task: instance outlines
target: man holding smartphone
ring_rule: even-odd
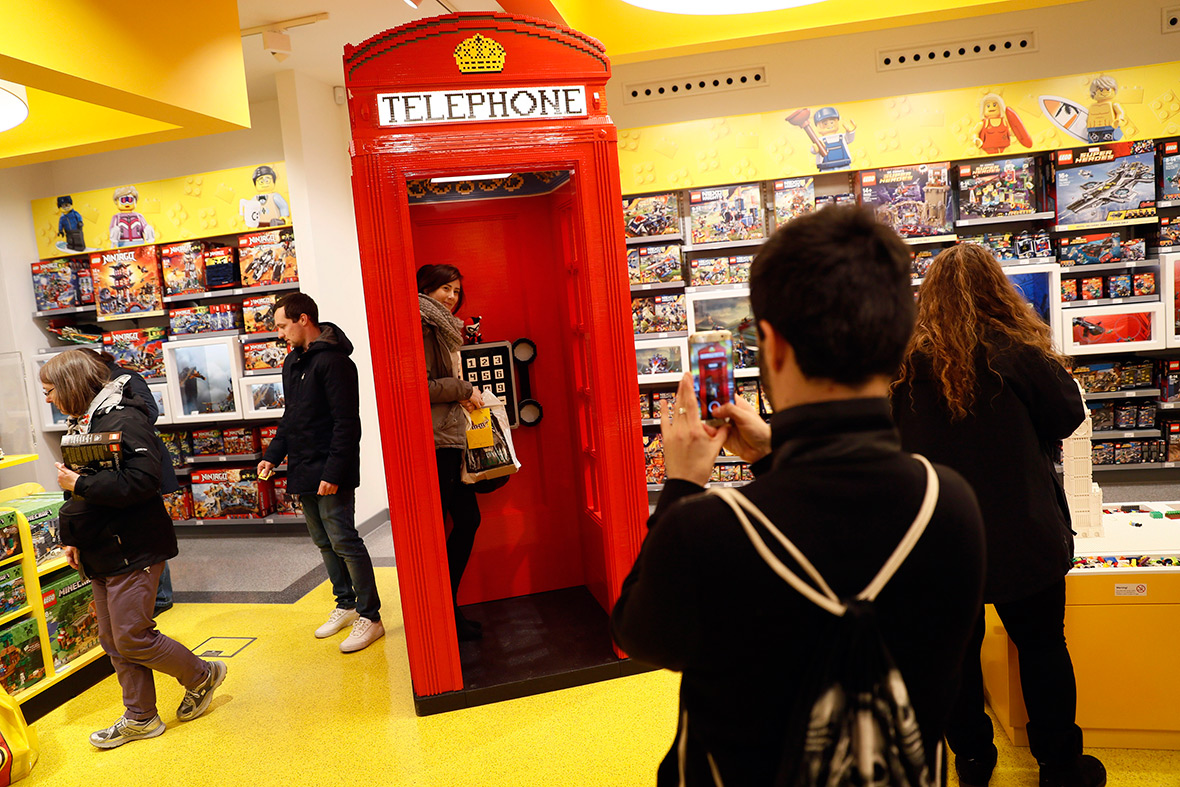
[[[275,306],[275,325],[279,336],[292,347],[283,364],[285,410],[276,433],[258,467],[259,478],[267,479],[286,456],[288,463],[288,494],[298,495],[312,540],[319,547],[338,606],[315,632],[317,638],[330,637],[351,624],[351,632],[340,644],[341,652],[357,652],[385,635],[379,614],[380,604],[371,557],[355,526],[355,488],[359,486],[360,440],[361,433],[357,368],[349,356],[354,348],[339,326],[318,320],[318,308],[312,297],[298,291],[282,296]]]
[[[751,270],[750,300],[758,331],[761,380],[775,414],[768,425],[743,397],[716,408],[713,415],[729,421],[713,428],[704,422],[690,374],[681,379],[675,406],[665,405],[662,423],[667,481],[648,525],[648,534],[611,616],[615,640],[632,658],[682,672],[678,736],[658,770],[657,783],[769,785],[794,772],[785,736],[801,704],[811,709],[813,660],[832,631],[834,616],[797,592],[768,566],[725,501],[704,492],[721,445],[750,462],[756,479],[741,491],[807,557],[841,600],[859,593],[879,571],[915,521],[929,482],[924,464],[901,451],[887,396],[915,322],[908,247],[865,208],[830,207],[789,222],[762,247]],[[972,490],[956,472],[939,467],[937,504],[922,536],[873,605],[882,636],[906,684],[931,774],[940,766],[937,754],[982,592],[984,538],[979,510]],[[765,538],[775,556],[801,575],[798,564],[776,540]]]

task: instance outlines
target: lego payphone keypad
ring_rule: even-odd
[[[505,403],[506,410],[511,426],[517,426],[517,413],[518,399],[512,367],[512,350],[510,342],[494,342],[461,347],[459,351],[462,364],[462,377],[474,385],[486,390],[490,390]]]

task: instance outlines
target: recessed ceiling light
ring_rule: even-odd
[[[669,14],[718,16],[746,14],[782,10],[824,2],[827,0],[725,0],[724,5],[715,0],[622,0],[623,2],[636,7]]]
[[[29,112],[26,89],[22,86],[0,79],[0,132],[9,130],[21,124],[27,119]]]

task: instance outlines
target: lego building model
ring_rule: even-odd
[[[1100,537],[1104,534],[1102,518],[1102,490],[1092,479],[1092,449],[1093,423],[1088,409],[1086,418],[1074,433],[1063,441],[1063,484],[1074,530],[1079,538]]]

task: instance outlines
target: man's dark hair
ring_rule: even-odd
[[[67,205],[73,206],[72,197],[69,195],[65,195],[57,197],[57,206],[59,209]]]
[[[911,284],[909,247],[888,227],[876,221],[869,208],[831,206],[792,221],[777,231],[762,247],[752,265],[750,289],[754,319],[767,321],[793,347],[801,372],[808,378],[826,379],[847,385],[861,384],[874,375],[895,375],[915,323],[915,307]]]
[[[257,167],[252,176],[252,182],[256,184],[258,179],[265,175],[269,175],[276,183],[278,179],[277,175],[273,168],[267,165],[262,165]]]
[[[457,281],[462,285],[463,276],[457,267],[445,264],[426,264],[419,268],[416,275],[418,292],[422,294],[428,294],[449,283]],[[460,286],[459,296],[453,312],[458,312],[465,300],[464,288]]]
[[[318,306],[310,296],[301,292],[291,292],[281,297],[275,304],[275,310],[282,307],[288,320],[295,322],[299,320],[302,315],[306,314],[313,325],[318,325]]]

